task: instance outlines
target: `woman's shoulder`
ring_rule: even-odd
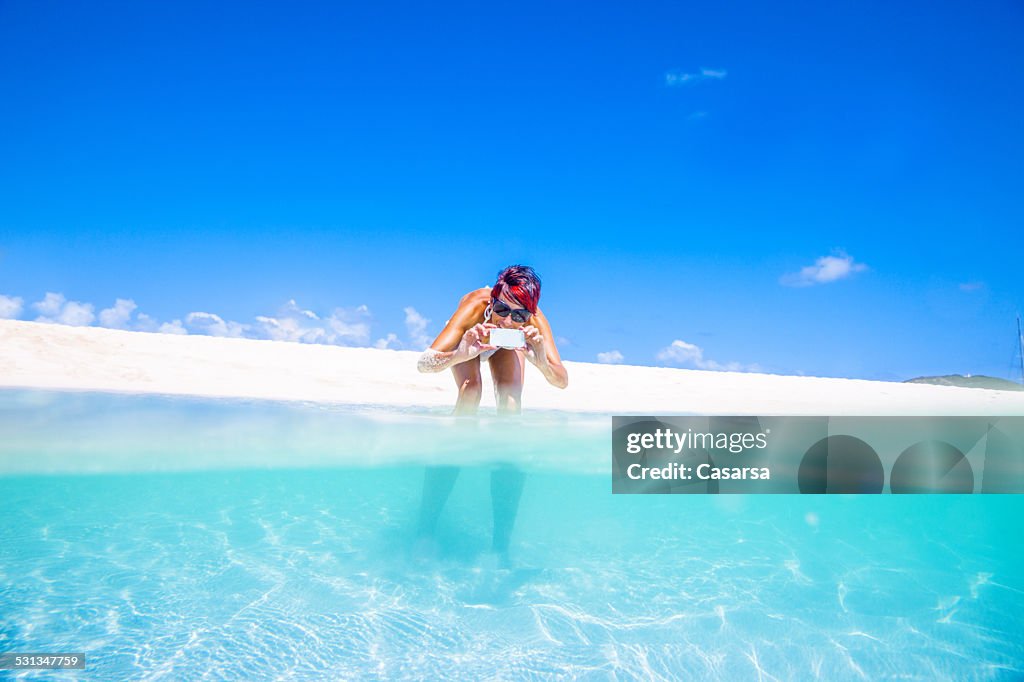
[[[491,295],[491,287],[482,287],[482,288],[471,291],[462,297],[460,301],[460,307],[467,306],[485,305],[490,301]]]

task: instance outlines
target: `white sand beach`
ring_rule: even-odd
[[[0,320],[0,387],[308,401],[327,403],[436,407],[454,404],[455,389],[450,372],[423,375],[416,370],[417,352],[344,347],[191,335],[174,335],[7,320]],[[1024,415],[1024,392],[1018,392],[857,380],[566,362],[571,384],[564,391],[549,386],[535,369],[528,367],[523,409],[550,409],[592,413],[824,415]],[[485,388],[484,406],[493,405],[493,396]]]

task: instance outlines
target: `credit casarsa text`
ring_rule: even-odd
[[[700,464],[694,467],[676,463],[672,463],[664,467],[645,467],[638,463],[627,466],[627,476],[633,480],[642,480],[646,479],[659,480],[732,480],[745,479],[770,480],[770,470],[766,467],[716,467],[706,463]]]

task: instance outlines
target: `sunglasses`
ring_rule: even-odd
[[[513,321],[517,323],[524,323],[528,321],[533,314],[527,309],[514,309],[499,299],[494,299],[491,308],[493,313],[501,317],[506,317],[511,314]]]

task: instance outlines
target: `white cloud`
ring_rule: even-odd
[[[413,346],[417,349],[425,348],[430,345],[432,340],[426,333],[426,328],[430,321],[422,316],[416,309],[411,306],[404,308],[405,316],[405,323],[410,340]]]
[[[624,357],[620,351],[616,350],[612,350],[607,352],[601,352],[597,354],[597,362],[603,364],[619,364],[624,361]]]
[[[154,318],[144,313],[137,313],[134,329],[138,331],[153,332],[157,332],[160,323]]]
[[[226,321],[216,314],[199,311],[189,313],[184,320],[188,330],[217,337],[244,338],[249,326],[232,321]]]
[[[221,337],[266,339],[305,343],[329,344],[347,346],[370,346],[370,323],[372,316],[366,304],[353,308],[337,308],[328,316],[324,318],[290,300],[273,316],[257,316],[252,324],[240,323],[210,312],[194,311],[183,318],[163,323],[146,313],[138,312],[138,307],[132,299],[118,298],[113,306],[102,310],[97,317],[92,304],[67,300],[62,293],[48,292],[44,298],[31,306],[39,315],[36,320],[42,322],[84,326],[96,323],[104,327],[173,334],[202,334]],[[405,309],[407,327],[414,342],[425,346],[430,342],[424,333],[429,322],[410,306]],[[0,295],[0,317],[16,317],[22,310],[23,299]],[[390,333],[372,345],[384,348],[403,348],[397,334]]]
[[[365,346],[369,344],[370,334],[370,327],[369,322],[370,314],[366,304],[353,309],[337,308],[326,321],[327,330],[326,343],[337,345],[358,346]]]
[[[271,340],[305,343],[321,343],[326,333],[322,327],[306,327],[294,318],[275,318],[264,316],[256,316],[257,323],[254,328],[257,336]]]
[[[92,304],[69,301],[65,304],[57,320],[61,324],[76,326],[88,326],[94,321],[95,317]]]
[[[699,82],[711,80],[723,80],[727,75],[727,71],[724,69],[701,68],[698,72],[692,72],[670,71],[665,74],[665,82],[667,86],[672,87],[694,84]]]
[[[278,313],[277,317],[257,316],[257,324],[254,329],[255,335],[260,338],[275,340],[306,343],[326,343],[327,333],[320,318],[313,311],[301,309],[293,299],[287,302]]]
[[[132,299],[125,299],[117,298],[113,307],[102,310],[99,314],[99,324],[104,327],[122,329],[126,328],[133,312],[138,307]]]
[[[0,319],[12,319],[16,318],[21,314],[23,307],[23,299],[19,297],[13,297],[4,295],[0,295]]]
[[[677,364],[696,364],[702,361],[703,357],[703,350],[696,345],[687,343],[681,340],[674,340],[671,345],[659,351],[656,357],[659,361]]]
[[[802,287],[828,283],[847,278],[858,272],[867,271],[867,265],[855,262],[853,257],[838,251],[835,255],[823,256],[817,259],[813,265],[803,267],[799,272],[787,274],[780,278],[780,283],[786,286]]]
[[[289,300],[278,312],[276,316],[256,316],[254,324],[246,324],[224,319],[214,313],[204,312],[193,312],[186,316],[183,326],[179,320],[159,326],[159,331],[163,333],[196,333],[222,337],[263,339],[303,343],[349,346],[368,346],[370,338],[369,309],[364,304],[353,309],[336,308],[330,316],[322,318],[311,310],[303,309],[293,300]]]
[[[47,292],[43,300],[32,304],[32,307],[38,311],[41,317],[54,318],[58,316],[66,300],[62,293]]]
[[[336,308],[328,318],[322,318],[312,311],[300,307],[294,299],[288,301],[278,312],[276,316],[256,316],[256,323],[252,326],[229,322],[246,337],[304,343],[350,346],[368,346],[370,337],[370,311],[364,304],[353,309]]]
[[[37,302],[32,305],[40,314],[35,321],[76,326],[88,326],[94,321],[93,304],[74,301],[67,301],[63,294],[48,292],[42,301]]]
[[[960,290],[967,293],[972,293],[977,292],[983,290],[986,286],[984,282],[972,281],[974,282],[966,282],[959,285]]]
[[[138,313],[133,328],[137,331],[141,331],[153,333],[172,334],[184,335],[189,333],[180,319],[175,319],[170,322],[161,323],[156,319],[144,313]]]
[[[656,358],[661,362],[669,364],[706,370],[740,372],[745,371],[756,372],[761,368],[756,364],[744,365],[737,362],[721,363],[705,358],[703,349],[696,345],[677,339],[657,353]]]
[[[171,322],[161,324],[157,330],[158,333],[167,334],[175,334],[184,335],[189,333],[182,323],[180,319],[175,319]]]
[[[396,349],[402,346],[395,333],[388,333],[386,337],[379,339],[374,343],[374,347],[378,349]]]

